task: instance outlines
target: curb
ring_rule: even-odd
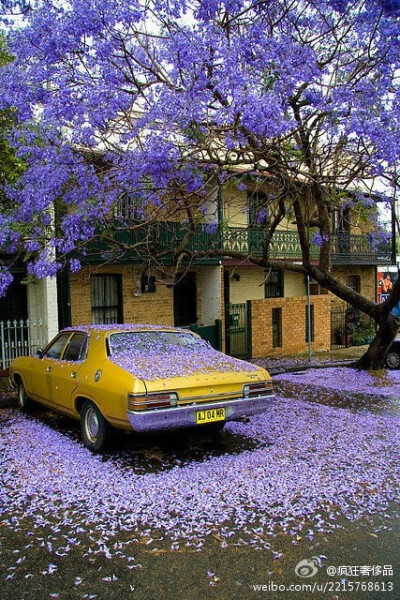
[[[300,372],[309,369],[320,369],[327,368],[344,367],[348,367],[354,364],[357,359],[353,358],[351,359],[345,359],[344,361],[340,361],[328,363],[324,363],[312,364],[306,363],[300,366],[290,367],[285,368],[285,367],[275,369],[273,368],[266,368],[272,377],[273,376],[288,373]]]

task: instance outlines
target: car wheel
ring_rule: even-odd
[[[400,354],[399,350],[395,350],[393,349],[388,351],[388,353],[385,360],[386,364],[386,366],[390,369],[399,369],[400,367]]]
[[[84,445],[93,452],[98,452],[104,448],[108,440],[109,429],[109,425],[95,404],[87,400],[83,405],[81,413],[81,429]]]
[[[18,406],[22,412],[26,412],[25,413],[30,411],[32,407],[32,402],[27,393],[24,385],[22,381],[18,384]]]

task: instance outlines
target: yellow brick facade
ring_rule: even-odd
[[[342,283],[347,284],[349,277],[355,275],[360,277],[360,293],[364,296],[371,300],[376,301],[376,266],[342,266],[333,268],[333,276],[338,278]],[[332,295],[333,304],[336,309],[346,307],[346,303],[340,299]]]
[[[156,277],[156,291],[152,293],[141,293],[140,279],[143,269],[127,265],[108,265],[96,269],[85,266],[80,272],[70,275],[71,325],[91,323],[91,288],[90,279],[91,275],[112,274],[121,276],[122,286],[122,320],[126,323],[147,323],[174,326],[174,311],[173,288],[170,284],[170,279],[155,271],[149,274]],[[214,268],[210,267],[191,269],[196,275],[197,301],[197,324],[201,326],[213,324],[215,320],[221,316],[220,304],[222,306],[223,272],[220,266]],[[210,285],[216,290],[211,294]]]
[[[141,270],[128,265],[124,266],[110,265],[95,269],[86,267],[77,273],[71,274],[70,279],[71,321],[73,325],[91,323],[91,297],[90,278],[91,274],[117,274],[122,276],[122,292],[123,322],[128,323],[148,323],[164,325],[174,325],[173,300],[173,293],[172,288],[160,282],[156,284],[156,293],[140,294],[140,282]]]
[[[232,303],[241,303],[251,299],[251,315],[252,357],[256,358],[269,356],[298,354],[307,352],[308,346],[305,335],[307,298],[304,292],[304,278],[290,278],[293,284],[290,297],[264,299],[265,276],[263,269],[237,269],[230,273],[240,273],[240,281],[236,281],[230,276],[230,299]],[[164,325],[174,325],[174,311],[173,288],[163,281],[160,273],[152,272],[157,281],[155,293],[140,293],[140,280],[142,269],[128,265],[109,265],[98,268],[86,267],[70,276],[71,321],[73,326],[92,322],[90,283],[91,274],[121,274],[122,288],[123,322],[128,323],[150,323]],[[197,289],[198,325],[211,324],[218,315],[208,315],[209,303],[202,299],[205,289],[210,296],[210,285],[220,286],[221,293],[214,298],[215,312],[220,307],[220,318],[222,322],[222,349],[225,349],[225,310],[223,290],[223,268],[217,267],[212,280],[208,281],[206,273],[200,274],[202,267],[192,270],[197,273]],[[331,310],[343,303],[331,294],[311,296],[311,304],[314,308],[314,340],[312,344],[312,351],[329,351],[331,343]],[[368,297],[375,298],[375,269],[371,267],[341,267],[339,275],[342,281],[346,282],[349,275],[361,275],[361,292]],[[282,347],[273,348],[272,319],[272,308],[282,308]],[[296,286],[299,296],[295,295]]]
[[[281,355],[293,355],[307,352],[308,346],[306,339],[306,316],[307,296],[288,298],[275,298],[251,301],[252,357],[257,358]],[[314,308],[314,340],[312,344],[312,351],[328,351],[330,347],[330,326],[331,296],[311,296],[311,304]],[[282,347],[273,348],[273,344],[272,308],[282,308]]]

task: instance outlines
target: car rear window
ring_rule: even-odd
[[[138,332],[119,332],[110,335],[109,342],[109,346],[111,357],[114,353],[129,352],[134,351],[139,352],[154,351],[163,353],[167,353],[179,348],[191,349],[196,350],[209,346],[205,341],[192,334],[184,332],[154,331],[148,331]]]

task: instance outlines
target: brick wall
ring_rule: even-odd
[[[340,267],[335,267],[332,271],[333,276],[338,278],[343,283],[347,284],[349,276],[354,275],[360,276],[361,289],[360,290],[361,294],[370,299],[376,301],[376,266],[342,266]],[[332,298],[336,308],[346,308],[346,303],[340,299],[333,296]]]
[[[173,304],[173,293],[172,288],[165,285],[161,282],[156,282],[156,292],[140,294],[140,282],[141,270],[128,265],[124,266],[110,265],[96,269],[84,268],[70,276],[71,315],[72,325],[91,323],[90,274],[118,274],[122,276],[123,322],[128,323],[147,323],[169,325],[174,325]]]
[[[298,354],[307,352],[308,346],[306,339],[306,310],[307,300],[305,296],[289,298],[275,298],[251,301],[252,327],[252,357],[257,358],[269,356]],[[312,351],[326,351],[330,349],[330,327],[331,297],[326,295],[311,296],[311,303],[314,307],[314,340],[312,344]],[[282,347],[273,348],[272,319],[272,308],[282,308]]]

